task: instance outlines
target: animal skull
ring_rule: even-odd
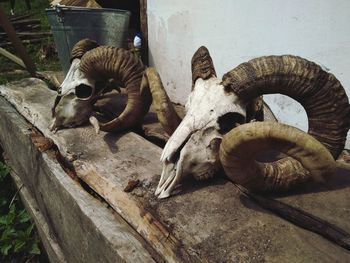
[[[234,93],[225,91],[225,87],[219,83],[222,81],[215,77],[212,77],[206,80],[199,78],[196,81],[193,90],[188,99],[186,106],[186,115],[179,126],[168,141],[162,153],[161,160],[163,163],[163,172],[156,193],[161,198],[168,197],[176,184],[186,175],[190,174],[198,179],[202,179],[211,177],[220,169],[219,152],[219,148],[223,135],[227,128],[223,126],[222,120],[225,116],[230,117],[230,129],[245,122],[246,112],[245,106]],[[227,118],[224,123],[227,124]]]
[[[130,52],[121,48],[117,48],[109,46],[98,46],[96,42],[89,39],[84,39],[75,44],[71,53],[72,61],[70,69],[58,93],[53,110],[53,121],[50,127],[51,130],[55,131],[60,128],[78,126],[89,120],[97,132],[100,128],[105,131],[118,131],[127,129],[138,124],[147,112],[151,103],[151,96],[145,80],[145,84],[141,86],[144,74],[145,68],[140,59]],[[116,84],[126,89],[128,96],[127,104],[123,112],[118,116],[106,123],[99,123],[93,115],[93,106],[99,95],[107,91],[117,88]],[[142,86],[144,88],[142,93],[141,91]]]
[[[164,147],[161,159],[163,166],[161,177],[155,193],[160,198],[167,198],[183,177],[191,175],[199,179],[211,177],[222,167],[228,177],[235,182],[255,191],[264,191],[283,190],[310,179],[321,180],[331,174],[335,166],[334,158],[338,156],[344,147],[347,133],[350,127],[350,106],[344,90],[340,83],[333,75],[322,70],[318,65],[299,57],[289,55],[261,57],[242,64],[225,74],[222,79],[218,79],[209,53],[205,47],[200,47],[192,58],[192,82],[193,88],[186,105],[187,113]],[[254,112],[259,103],[253,100],[262,94],[280,93],[292,97],[303,105],[309,117],[309,134],[287,125],[270,122],[257,122],[247,123],[256,116],[261,116],[261,112]],[[290,156],[271,163],[263,163],[256,161],[257,154],[273,149]]]
[[[82,72],[79,67],[80,65],[80,59],[77,58],[72,61],[71,66],[58,92],[58,94],[53,112],[54,118],[49,129],[55,132],[60,128],[67,127],[74,127],[82,124],[88,120],[92,112],[92,102],[95,98],[95,81],[91,79]]]

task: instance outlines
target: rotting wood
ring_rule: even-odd
[[[11,172],[11,176],[17,187],[17,188],[22,187],[19,193],[21,197],[21,200],[24,205],[26,209],[30,214],[36,226],[40,236],[46,252],[49,256],[50,262],[55,263],[65,263],[67,262],[65,258],[61,248],[58,244],[54,236],[50,233],[50,229],[47,223],[36,202],[26,187],[23,187],[23,184],[19,176],[12,170]],[[10,166],[12,164],[8,163]]]
[[[7,87],[0,87],[0,92],[32,123],[55,142],[63,155],[75,154],[79,158],[73,162],[78,176],[85,179],[94,190],[101,196],[136,230],[149,242],[159,254],[171,261],[179,262],[220,261],[228,260],[235,261],[263,260],[271,262],[282,262],[293,257],[296,261],[319,262],[320,258],[325,262],[333,262],[337,260],[350,261],[350,255],[347,251],[329,242],[317,235],[301,229],[271,214],[243,197],[233,185],[225,180],[214,180],[201,183],[192,181],[185,183],[181,186],[182,193],[166,200],[157,200],[153,195],[161,169],[158,159],[161,150],[133,133],[115,135],[102,133],[95,136],[93,129],[83,127],[60,131],[54,135],[47,130],[52,116],[47,110],[53,103],[54,97],[52,91],[46,90],[41,82],[32,79]],[[331,206],[325,209],[337,214],[340,223],[334,223],[345,229],[348,224],[348,216],[343,207],[348,208],[349,204],[336,198],[348,193],[346,187],[334,191],[334,198],[339,204],[335,206],[322,198],[327,198],[329,193],[315,193],[312,202],[318,205],[320,201]],[[140,179],[140,185],[128,194],[123,191],[128,181]],[[171,258],[167,253],[169,249],[175,257]],[[307,195],[300,194],[301,198],[307,199]],[[292,202],[295,198],[292,195],[288,200]],[[176,246],[175,240],[181,240]],[[32,90],[27,87],[36,86]],[[283,236],[276,234],[283,232]]]
[[[10,16],[9,18],[11,22],[19,20],[22,20],[30,17],[34,14],[32,13],[29,13],[21,15]]]
[[[23,40],[22,43],[24,45],[33,44],[42,42],[44,40],[41,38],[37,39]],[[12,45],[14,43],[10,42],[2,42],[4,43],[0,43],[0,47],[8,47]]]
[[[104,198],[110,205],[128,221],[131,225],[135,226],[138,231],[143,234],[145,239],[158,249],[159,252],[161,252],[163,257],[170,262],[178,262],[176,251],[180,252],[182,256],[186,258],[186,262],[199,262],[201,259],[197,257],[187,254],[180,240],[177,239],[165,225],[160,222],[150,213],[146,210],[142,209],[142,205],[135,203],[135,201],[129,199],[126,193],[98,174],[93,166],[86,163],[82,163],[75,160],[74,165],[77,176],[85,182]],[[127,208],[127,212],[123,210]]]
[[[48,32],[17,32],[17,36],[22,40],[26,40],[47,39],[47,38],[52,36],[52,33]],[[6,33],[0,33],[0,42],[3,44],[8,42]]]
[[[33,143],[33,133],[32,126],[25,121],[7,101],[0,97],[0,141],[10,164],[25,186],[21,191],[28,190],[36,203],[34,211],[40,211],[42,218],[47,225],[39,223],[39,234],[44,235],[43,239],[54,239],[67,262],[154,262],[153,258],[159,257],[148,245],[120,216],[113,214],[102,204],[86,192],[66,175],[55,158],[55,154],[49,150],[42,152]],[[36,133],[35,138],[40,137]],[[34,216],[36,220],[38,212]]]
[[[12,25],[15,27],[24,26],[22,25],[27,25],[40,24],[40,19],[19,19],[21,20],[16,20],[12,22]]]

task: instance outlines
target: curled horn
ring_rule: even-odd
[[[176,112],[164,88],[160,77],[155,68],[147,68],[145,71],[143,80],[142,81],[142,85],[141,91],[149,88],[152,95],[153,103],[159,121],[167,134],[170,135],[174,132],[180,123],[181,119]]]
[[[152,100],[151,95],[147,89],[144,89],[143,93],[140,92],[142,78],[145,67],[139,59],[133,54],[121,48],[117,48],[105,46],[100,46],[88,52],[82,57],[80,67],[81,71],[96,81],[101,81],[113,78],[119,80],[121,84],[125,87],[128,95],[127,104],[123,112],[117,117],[106,123],[100,123],[100,129],[104,131],[119,131],[127,129],[134,126],[140,122],[149,109]]]
[[[175,110],[163,86],[160,76],[154,68],[147,68],[145,71],[144,78],[142,81],[142,90],[145,90],[149,88],[152,95],[154,107],[159,121],[168,135],[172,135],[173,133],[179,125],[182,119],[178,115]],[[202,46],[195,53],[192,58],[191,64],[192,72],[192,82],[193,88],[195,82],[198,78],[207,79],[217,75],[216,74],[212,60],[208,50],[206,47]]]
[[[224,136],[220,149],[220,160],[227,176],[235,182],[240,184],[251,190],[258,191],[263,191],[286,190],[297,184],[310,180],[312,177],[316,181],[321,181],[332,173],[335,166],[335,162],[331,154],[321,143],[311,136],[304,132],[291,126],[272,122],[255,122],[241,125],[234,129]],[[290,156],[271,163],[263,163],[255,161],[256,154],[271,149],[277,150]]]
[[[71,52],[71,61],[75,59],[76,58],[81,59],[81,58],[86,52],[91,50],[99,46],[96,41],[87,38],[81,40],[75,44]]]
[[[242,64],[224,75],[222,83],[227,90],[232,90],[243,100],[249,100],[264,94],[280,93],[291,97],[299,102],[305,108],[309,121],[309,135],[300,131],[294,133],[279,124],[270,123],[267,127],[253,126],[261,124],[249,124],[248,128],[244,128],[247,135],[238,148],[242,149],[246,143],[248,149],[255,136],[260,138],[257,144],[267,144],[272,148],[283,151],[277,145],[271,134],[276,135],[277,143],[288,144],[292,147],[285,152],[289,155],[294,157],[304,165],[308,172],[318,174],[312,167],[317,167],[318,158],[322,158],[323,151],[320,146],[316,146],[314,138],[325,146],[334,158],[338,157],[344,147],[347,133],[350,127],[350,108],[347,96],[340,82],[331,74],[324,71],[317,64],[295,56],[285,55],[283,56],[271,56],[258,58]],[[271,170],[266,174],[260,172],[260,177],[268,184],[279,186],[281,181],[290,179],[280,179],[285,177],[285,170],[292,171],[296,174],[306,175],[304,169],[294,161],[287,162],[282,159],[260,170]],[[236,143],[231,143],[233,130],[224,138],[220,151],[221,161],[226,173],[235,181],[242,181],[234,175],[235,165],[241,165],[243,160],[229,157],[235,147]],[[261,129],[268,136],[260,136],[256,129]],[[313,156],[303,161],[302,156]],[[261,189],[274,187],[266,186]],[[232,165],[232,161],[239,162]],[[306,165],[309,161],[314,163]],[[274,178],[268,183],[269,178]],[[254,157],[250,153],[249,158]],[[293,185],[290,181],[287,185]],[[245,158],[244,163],[249,161]],[[291,181],[299,180],[295,178]],[[300,133],[305,135],[297,135]]]
[[[199,78],[203,79],[205,80],[215,76],[216,78],[216,73],[211,56],[207,48],[203,46],[201,46],[194,54],[191,61],[192,77],[192,87],[194,87],[195,81]]]
[[[314,63],[300,57],[288,55],[276,56],[261,57],[242,64],[224,75],[222,84],[228,89],[233,90],[242,100],[249,100],[261,95],[266,94],[280,93],[291,97],[299,102],[304,107],[308,117],[309,123],[309,129],[308,133],[321,142],[332,154],[334,158],[338,157],[344,147],[347,133],[350,127],[350,108],[348,99],[342,86],[335,76],[322,70],[322,68]]]
[[[194,85],[197,79],[200,78],[204,80],[217,76],[214,66],[213,61],[210,55],[209,51],[205,46],[201,46],[194,54],[191,61],[192,77],[192,90],[194,87]],[[246,106],[247,110],[247,121],[254,119],[261,121],[263,120],[263,99],[261,95],[260,97],[254,98],[248,101]]]

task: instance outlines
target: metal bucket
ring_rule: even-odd
[[[95,40],[100,45],[108,45],[118,47],[124,47],[126,44],[126,39],[129,26],[130,12],[125,10],[100,8],[102,9],[75,7],[57,6],[54,8],[46,9],[46,11],[51,28],[58,53],[59,59],[65,74],[68,72],[70,65],[70,53],[75,43],[84,38],[89,38]]]

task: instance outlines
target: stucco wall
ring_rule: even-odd
[[[350,95],[350,67],[350,0],[344,0],[265,0],[261,1],[251,0],[213,0],[209,1],[197,0],[148,0],[148,7],[149,53],[151,65],[155,66],[159,72],[172,100],[184,104],[191,88],[190,63],[192,55],[199,46],[204,45],[208,48],[213,58],[218,77],[237,65],[252,58],[264,55],[292,54],[301,56],[316,62],[334,74],[341,81],[349,97]],[[281,95],[269,95],[264,98],[274,112],[281,121],[307,130],[307,121],[305,112],[297,103]],[[350,148],[350,141],[348,136],[347,148]]]

